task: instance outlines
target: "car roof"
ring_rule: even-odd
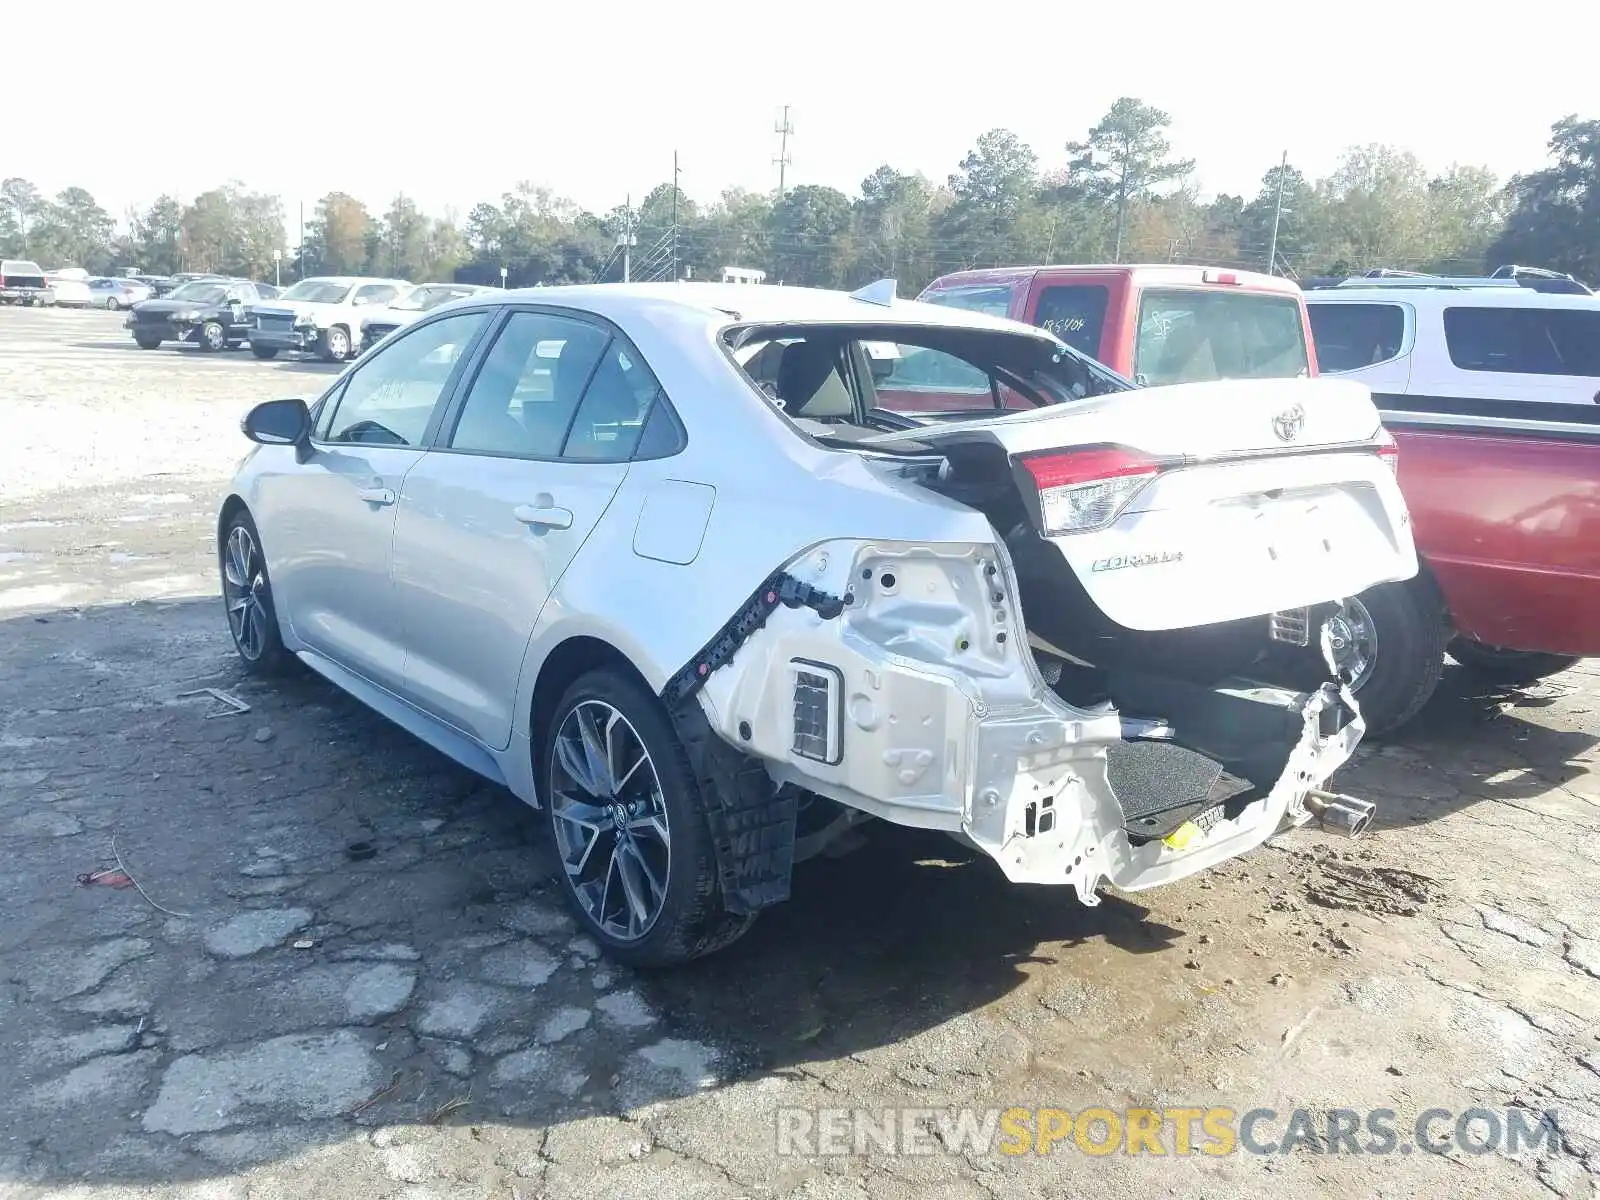
[[[407,286],[416,286],[405,280],[389,278],[345,275],[310,276],[298,282],[309,282],[334,283],[348,285],[379,283]]]
[[[1159,285],[1233,287],[1266,291],[1293,295],[1300,290],[1297,284],[1282,277],[1238,268],[1166,263],[1102,263],[1098,264],[1054,264],[968,270],[945,274],[932,281],[941,288],[962,286],[1005,285],[1043,275],[1046,279],[1085,276],[1121,275],[1131,277],[1142,287]],[[1207,282],[1204,277],[1207,271],[1231,276],[1234,282],[1229,284]]]
[[[624,325],[667,307],[680,316],[702,315],[708,325],[846,323],[912,327],[932,325],[947,328],[1016,332],[1056,339],[1038,327],[963,309],[898,298],[880,304],[842,291],[778,285],[699,282],[566,285],[512,290],[503,293],[506,302],[563,305],[583,309]]]
[[[1516,307],[1600,311],[1600,298],[1575,294],[1549,293],[1513,285],[1508,287],[1423,287],[1407,288],[1385,287],[1344,287],[1310,290],[1304,294],[1309,305],[1347,303],[1406,303],[1444,307]]]

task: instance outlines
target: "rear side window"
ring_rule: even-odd
[[[1447,349],[1453,364],[1462,370],[1600,378],[1600,310],[1472,307],[1445,308],[1443,318]]]
[[[1401,353],[1405,332],[1405,314],[1401,305],[1374,303],[1313,303],[1308,306],[1319,367],[1328,373],[1352,371],[1391,360]]]
[[[1048,330],[1068,345],[1091,357],[1099,359],[1102,332],[1109,298],[1109,289],[1102,285],[1047,286],[1040,294],[1033,322]]]
[[[1296,377],[1310,372],[1299,299],[1256,292],[1149,289],[1141,296],[1133,365],[1136,383],[1158,385],[1226,379]]]

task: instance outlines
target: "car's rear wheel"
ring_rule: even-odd
[[[113,296],[108,296],[105,301],[104,307],[110,311],[117,311],[122,307],[117,297]]]
[[[262,360],[270,360],[275,358],[278,353],[278,347],[264,346],[251,343],[250,348],[251,352],[255,358]]]
[[[586,930],[617,960],[640,967],[673,965],[728,945],[749,928],[755,918],[728,914],[722,904],[713,845],[695,779],[684,751],[658,699],[635,680],[614,669],[602,668],[581,676],[568,689],[553,714],[544,740],[545,799],[566,896]]]
[[[1443,616],[1419,589],[1400,582],[1381,584],[1347,601],[1329,624],[1333,655],[1342,675],[1350,685],[1365,720],[1367,734],[1375,736],[1391,732],[1415,716],[1433,694],[1441,676],[1446,632]]]
[[[207,352],[219,352],[227,346],[227,333],[225,328],[219,321],[207,320],[201,327],[199,340],[200,348]]]
[[[228,521],[219,548],[222,590],[230,632],[238,655],[246,670],[258,674],[276,674],[289,664],[293,657],[283,644],[271,592],[270,579],[258,532],[248,512],[242,508]]]
[[[161,345],[162,339],[156,335],[141,333],[135,333],[134,336],[136,343],[141,349],[150,350],[155,350]]]
[[[350,357],[351,345],[349,332],[343,326],[333,326],[324,331],[319,339],[318,354],[324,361],[336,363],[343,362]]]
[[[1475,676],[1497,683],[1515,685],[1534,683],[1565,670],[1581,661],[1580,657],[1540,652],[1510,650],[1486,645],[1466,638],[1459,637],[1451,641],[1447,649],[1450,657]]]

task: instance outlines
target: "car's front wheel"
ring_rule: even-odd
[[[349,332],[343,326],[333,326],[324,331],[319,340],[318,354],[325,362],[342,363],[351,356],[351,342]]]
[[[136,343],[141,349],[150,350],[155,350],[161,345],[162,339],[158,336],[149,334],[137,333],[134,336]]]
[[[252,355],[259,360],[270,360],[275,358],[278,352],[278,347],[258,345],[252,342],[250,348]]]
[[[605,667],[583,675],[568,688],[549,723],[542,749],[546,788],[544,796],[566,896],[586,930],[617,960],[642,968],[684,962],[727,945],[751,927],[754,917],[730,915],[723,907],[712,840],[689,761],[658,699],[624,673]]]
[[[210,320],[203,323],[200,332],[200,348],[207,352],[220,352],[227,346],[227,333],[225,327],[218,321]]]
[[[122,306],[116,296],[108,296],[105,301],[105,308],[110,311],[118,311]]]
[[[258,674],[279,673],[293,658],[283,643],[273,601],[267,565],[256,528],[248,512],[242,508],[229,519],[219,546],[222,592],[230,631],[236,651],[246,670]]]

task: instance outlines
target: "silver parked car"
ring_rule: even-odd
[[[857,293],[707,284],[611,285],[483,293],[440,306],[384,340],[315,398],[258,404],[243,423],[255,443],[220,508],[218,548],[228,627],[245,666],[266,673],[298,659],[431,745],[547,812],[567,897],[589,933],[620,959],[645,966],[680,961],[729,943],[789,891],[791,866],[869,818],[945,832],[988,854],[1011,881],[1065,885],[1092,905],[1102,882],[1133,891],[1181,878],[1249,850],[1283,827],[1313,820],[1354,836],[1371,820],[1371,805],[1321,790],[1361,737],[1364,723],[1325,638],[1292,667],[1312,678],[1303,688],[1241,678],[1271,645],[1268,614],[1301,605],[1325,622],[1341,598],[1418,569],[1385,433],[1365,388],[1335,380],[1251,380],[1137,389],[1037,328],[961,310],[896,300],[888,281]],[[923,421],[878,405],[896,387],[940,392],[942,417]],[[864,346],[894,343],[889,369],[874,368]]]
[[[152,298],[155,294],[155,287],[130,277],[95,277],[87,281],[93,305],[114,311],[131,308],[135,303]]]

